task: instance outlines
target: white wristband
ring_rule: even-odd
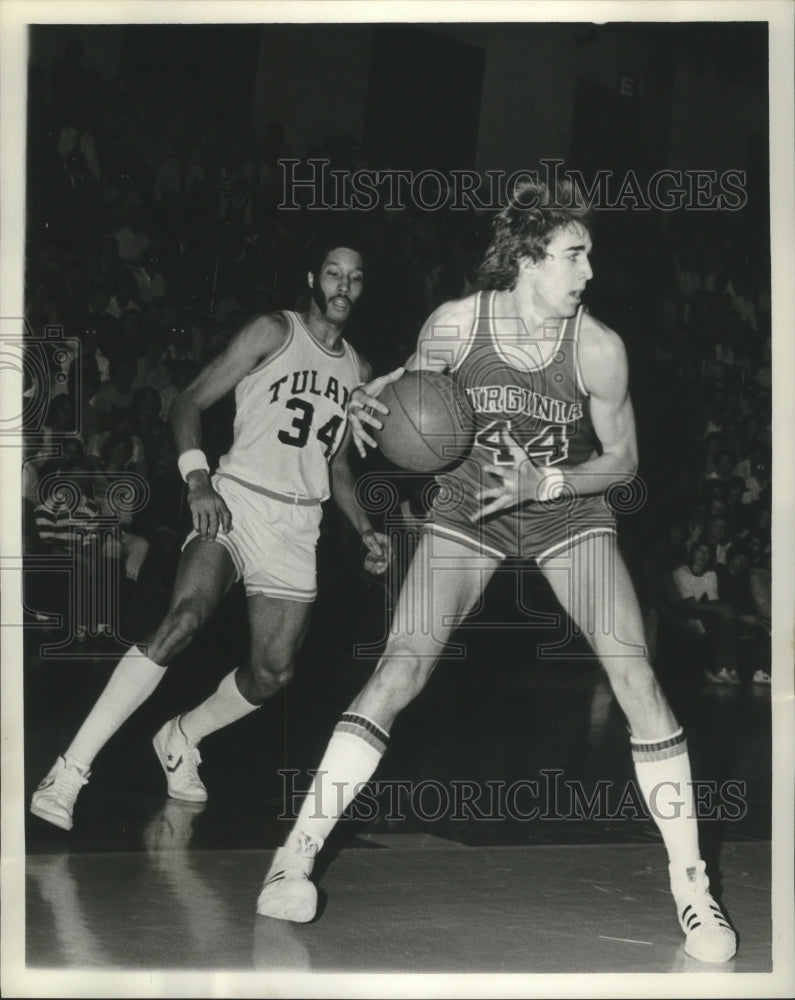
[[[194,471],[201,470],[209,472],[209,465],[206,457],[204,453],[201,449],[189,449],[179,455],[178,462],[178,467],[182,478],[186,482],[189,474]]]
[[[563,471],[558,468],[548,467],[545,472],[544,477],[538,487],[537,494],[539,502],[550,502],[548,501],[559,499],[562,493],[561,488],[565,482],[565,477]]]

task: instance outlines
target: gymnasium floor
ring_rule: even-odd
[[[500,588],[465,633],[466,655],[440,663],[422,697],[399,717],[370,802],[371,815],[339,823],[317,865],[321,895],[320,915],[308,926],[257,918],[254,906],[262,877],[289,824],[278,816],[299,800],[288,795],[306,788],[336,720],[373,667],[372,651],[383,636],[386,597],[380,587],[347,581],[322,593],[295,680],[284,694],[238,724],[202,742],[202,774],[211,797],[203,808],[168,800],[150,739],[165,719],[203,699],[244,650],[245,630],[240,594],[228,596],[213,624],[171,670],[156,693],[106,746],[77,805],[74,830],[69,834],[27,816],[26,962],[29,970],[167,972],[193,970],[274,973],[273,995],[290,994],[290,975],[302,973],[478,973],[493,977],[501,973],[769,973],[771,969],[771,690],[755,686],[721,688],[674,669],[660,674],[689,739],[695,777],[709,782],[703,796],[713,815],[701,823],[702,848],[715,888],[740,936],[739,954],[725,967],[704,966],[686,956],[667,885],[664,851],[651,820],[638,816],[625,724],[598,666],[580,658],[542,662],[535,645],[557,635],[526,620],[500,623]],[[25,798],[71,737],[114,665],[117,649],[99,640],[70,645],[68,660],[51,658],[43,649],[53,633],[28,629],[25,684]],[[591,798],[604,781],[602,807],[590,816],[573,789]],[[351,656],[356,641],[372,648]]]

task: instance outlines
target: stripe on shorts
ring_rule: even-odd
[[[431,522],[422,530],[454,540],[482,555],[490,556],[502,560],[508,557],[506,553],[499,550],[461,531],[446,526],[442,526],[435,522]]]
[[[631,738],[632,757],[635,762],[655,761],[663,760],[683,754],[687,752],[687,742],[681,727],[677,732],[662,740],[651,742],[642,742]]]
[[[335,728],[335,732],[346,732],[357,736],[383,754],[387,746],[389,735],[384,729],[365,717],[354,713],[344,713],[341,717],[339,722]]]
[[[615,526],[605,525],[572,533],[572,535],[563,541],[557,543],[535,556],[536,562],[539,564],[561,554],[566,550],[572,547],[587,537],[597,535],[608,534],[617,535]]]

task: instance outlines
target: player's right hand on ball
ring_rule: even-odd
[[[366,454],[366,445],[377,447],[376,442],[366,429],[366,424],[378,430],[382,428],[382,423],[374,413],[379,412],[387,415],[389,411],[387,406],[379,401],[377,397],[386,385],[396,381],[404,374],[405,370],[402,366],[387,374],[379,377],[354,389],[348,403],[348,417],[356,448],[363,458]]]
[[[203,540],[215,540],[219,530],[226,533],[230,530],[232,520],[230,511],[221,496],[207,483],[200,482],[195,484],[189,482],[188,501],[192,513],[193,527]]]

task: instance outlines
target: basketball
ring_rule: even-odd
[[[389,414],[376,413],[383,424],[382,430],[374,430],[373,434],[383,454],[393,463],[403,469],[416,472],[434,472],[461,460],[470,450],[474,428],[474,413],[464,393],[450,377],[438,372],[422,372],[408,371],[396,381],[385,386],[378,398],[389,408]]]

